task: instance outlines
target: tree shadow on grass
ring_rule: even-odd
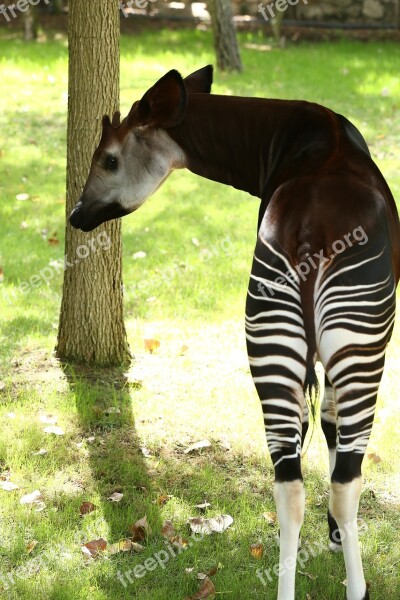
[[[70,389],[75,398],[82,439],[87,446],[93,484],[89,484],[90,491],[102,499],[96,511],[100,516],[92,529],[93,538],[81,540],[85,542],[103,537],[110,545],[132,536],[131,526],[146,515],[152,531],[161,531],[160,516],[155,494],[136,429],[131,406],[131,396],[132,386],[121,369],[97,369],[65,364],[62,367]],[[140,579],[131,578],[132,584],[125,578],[125,588],[117,574],[129,572],[154,552],[154,537],[151,533],[139,541],[145,548],[144,553],[120,552],[105,559],[106,569],[97,563],[104,558],[97,559],[93,576],[97,588],[103,591],[101,598],[133,598],[140,588]],[[72,582],[70,595],[65,592],[65,580],[54,583],[52,598],[75,598],[76,584]],[[120,501],[110,501],[110,495],[123,494]]]

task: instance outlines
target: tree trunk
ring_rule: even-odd
[[[57,356],[65,360],[81,363],[105,366],[126,363],[130,357],[123,317],[121,222],[117,220],[105,224],[88,234],[76,231],[67,223],[65,248],[67,264],[65,270],[58,336]],[[119,100],[119,0],[104,0],[97,2],[82,0],[69,0],[69,91],[67,159],[67,192],[66,213],[68,217],[80,195],[88,174],[92,156],[100,136],[102,116],[118,110]]]
[[[23,12],[24,32],[24,41],[30,41],[37,39],[37,21],[36,8],[28,5],[27,10]]]
[[[231,71],[233,70],[242,71],[242,66],[233,19],[233,15],[230,0],[208,0],[208,8],[211,17],[214,36],[214,43],[216,52],[217,64],[218,68],[223,71],[226,70]]]
[[[282,35],[282,28],[284,17],[284,12],[277,11],[275,17],[271,21],[271,25],[273,32],[274,37],[276,42],[279,47],[283,49],[285,46],[285,39]]]

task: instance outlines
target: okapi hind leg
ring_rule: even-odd
[[[338,527],[344,556],[347,578],[347,600],[364,600],[369,597],[364,575],[358,533],[358,526],[357,519],[362,485],[361,468],[363,459],[372,427],[379,383],[383,368],[384,358],[382,355],[374,364],[373,377],[359,377],[357,371],[362,365],[357,365],[353,377],[346,378],[346,383],[341,386],[337,383],[338,415],[338,436],[335,466],[332,473],[329,507],[329,511]],[[339,376],[338,381],[344,382],[343,378]],[[366,378],[369,384],[364,384]]]
[[[309,426],[309,411],[308,406],[306,401],[305,399],[304,403],[302,419],[302,447],[303,449]]]
[[[324,394],[321,405],[321,425],[327,443],[329,454],[329,471],[331,477],[335,467],[336,457],[337,431],[337,417],[336,398],[334,389],[327,375],[325,373],[325,383]],[[327,515],[329,534],[329,547],[331,551],[336,552],[342,551],[342,547],[339,528],[328,507]]]
[[[246,305],[246,333],[249,362],[253,378],[262,407],[267,441],[275,473],[274,493],[280,530],[279,542],[280,546],[278,600],[294,600],[297,551],[301,528],[304,516],[305,500],[301,467],[301,449],[303,434],[308,420],[304,410],[304,384],[306,377],[307,342],[305,336],[298,277],[283,254],[275,248],[259,239],[256,247]],[[284,277],[284,283],[278,283],[280,277]]]
[[[358,534],[357,516],[362,485],[361,475],[346,483],[339,483],[333,479],[331,484],[330,505],[329,509],[340,529],[347,576],[347,600],[363,600],[368,597],[368,592],[364,576]],[[342,458],[347,462],[350,458],[346,456]]]
[[[316,283],[315,300],[315,312],[318,353],[333,388],[337,414],[337,433],[335,462],[331,477],[331,488],[329,510],[340,531],[347,577],[347,600],[365,600],[368,595],[363,569],[358,533],[357,517],[362,484],[361,467],[373,424],[377,395],[383,371],[386,347],[392,333],[395,311],[395,286],[386,244],[379,240],[360,251],[349,252],[325,269],[321,269]],[[326,424],[325,430],[332,445],[333,439],[333,429]]]

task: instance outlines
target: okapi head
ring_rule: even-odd
[[[103,117],[103,128],[100,142],[93,156],[89,176],[79,201],[73,210],[69,219],[72,226],[83,231],[91,231],[106,221],[126,215],[138,209],[158,188],[175,168],[185,167],[185,156],[178,144],[172,140],[167,131],[181,123],[185,116],[189,93],[210,93],[212,82],[213,68],[209,65],[191,74],[184,80],[176,70],[170,71],[145,93],[141,100],[134,103],[127,117],[120,123],[120,113],[115,113],[111,122],[108,116]]]

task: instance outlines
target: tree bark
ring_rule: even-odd
[[[217,65],[220,70],[225,71],[242,71],[242,66],[233,19],[233,15],[230,0],[208,0],[208,8],[211,17],[214,36],[214,42],[216,53]]]
[[[26,11],[23,12],[24,32],[24,41],[34,41],[37,37],[37,20],[36,7],[28,6]]]
[[[58,335],[57,356],[62,359],[74,362],[104,366],[125,364],[130,357],[123,317],[121,222],[117,220],[105,224],[88,234],[76,231],[67,223],[65,241],[65,252],[68,263],[65,269]],[[119,35],[120,28],[118,0],[104,0],[97,2],[82,0],[69,0],[69,91],[67,159],[67,191],[66,212],[67,218],[79,197],[87,178],[93,153],[99,141],[102,116],[113,113],[119,106]]]
[[[284,17],[284,12],[277,11],[275,17],[271,21],[271,25],[273,32],[274,37],[276,42],[279,47],[283,49],[285,46],[285,39],[282,35],[282,28]]]

